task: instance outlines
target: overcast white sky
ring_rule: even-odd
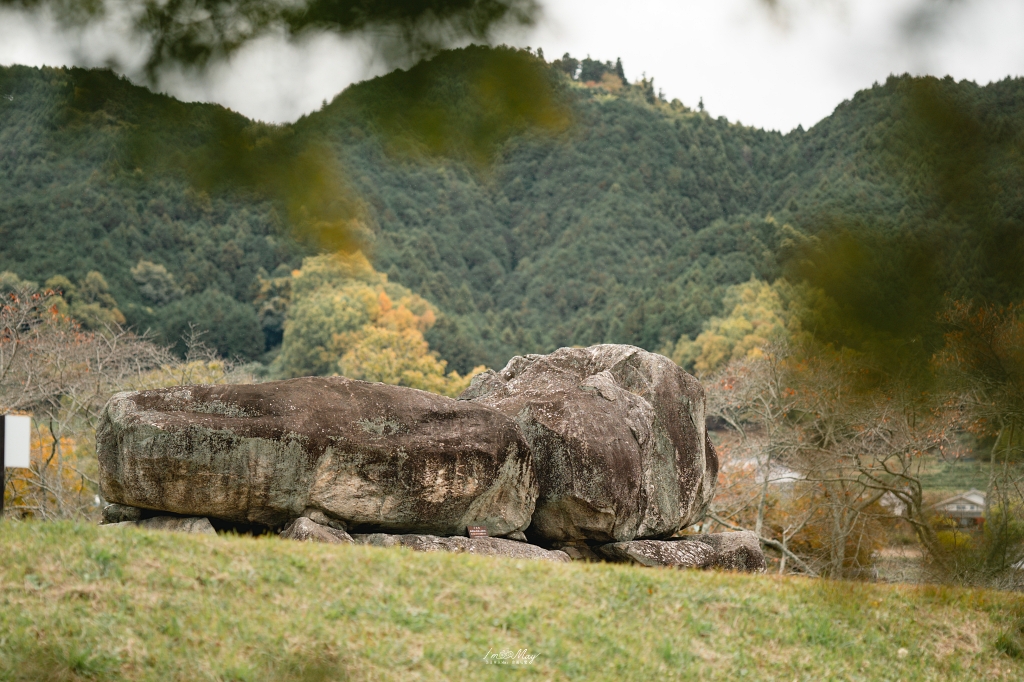
[[[666,95],[694,107],[702,96],[708,112],[751,125],[787,131],[799,124],[809,128],[858,90],[895,73],[950,75],[983,83],[1024,74],[1024,2],[1020,0],[937,0],[950,3],[950,10],[926,40],[915,39],[905,28],[913,11],[929,0],[791,0],[786,15],[771,17],[760,0],[540,0],[547,11],[536,28],[502,37],[506,43],[543,48],[549,61],[567,52],[609,61],[621,56],[630,81],[646,73]],[[350,83],[384,72],[364,42],[318,35],[295,45],[272,37],[247,46],[230,64],[218,66],[200,80],[172,74],[163,77],[161,89],[184,100],[216,101],[249,116],[271,122],[292,121],[330,99]],[[48,20],[0,11],[0,64],[101,66],[113,57],[125,64],[139,63],[138,50],[124,39],[125,29],[116,19],[79,35],[60,34]]]

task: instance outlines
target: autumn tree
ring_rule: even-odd
[[[792,287],[782,279],[772,285],[752,277],[748,282],[729,287],[723,299],[723,307],[728,313],[722,317],[713,317],[705,323],[703,331],[693,340],[684,334],[670,351],[672,359],[679,365],[700,375],[710,374],[731,361],[745,358],[754,359],[762,356],[762,347],[785,334],[789,317],[787,310],[789,300],[794,294]]]
[[[804,572],[841,576],[863,575],[872,569],[872,553],[884,543],[887,527],[906,522],[934,558],[943,561],[942,549],[925,498],[922,479],[926,463],[945,448],[953,447],[955,428],[935,397],[914,391],[915,384],[879,370],[862,353],[817,346],[806,339],[762,347],[759,357],[735,360],[708,379],[708,414],[730,425],[722,448],[724,489],[715,502],[710,518],[728,527],[753,529],[767,546],[775,548]]]
[[[989,472],[986,494],[986,523],[984,536],[972,548],[973,552],[960,552],[958,570],[990,577],[999,576],[1024,558],[1024,475],[1019,464],[1024,454],[1024,322],[1021,318],[1021,305],[978,305],[963,301],[950,301],[942,317],[946,327],[945,346],[935,359],[936,366],[948,387],[946,408],[958,417],[965,429],[992,440],[991,450],[987,453]]]
[[[30,414],[33,418],[33,455],[28,472],[17,472],[7,479],[11,500],[8,508],[14,513],[46,519],[84,516],[94,509],[94,496],[99,492],[95,477],[94,432],[104,404],[115,391],[170,360],[166,351],[114,323],[96,331],[87,329],[63,311],[67,306],[59,291],[39,290],[24,282],[17,289],[5,291],[0,306],[0,412]]]
[[[799,446],[797,435],[786,421],[793,407],[795,394],[788,385],[788,348],[782,345],[763,348],[759,356],[734,360],[706,380],[708,417],[725,423],[732,430],[719,447],[720,462],[719,488],[709,515],[711,521],[729,528],[753,530],[764,544],[781,552],[781,572],[789,559],[805,573],[817,576],[817,571],[789,548],[790,541],[806,527],[812,514],[780,508],[776,492],[778,483],[793,482],[792,473],[786,468]],[[800,489],[788,495],[790,507],[799,506],[806,492]]]
[[[427,301],[399,285],[389,282],[386,275],[375,271],[363,255],[357,254],[310,257],[289,279],[290,298],[285,315],[282,347],[270,370],[273,374],[284,377],[339,374],[353,378],[413,387],[452,396],[458,395],[468,384],[470,376],[484,368],[478,368],[464,377],[455,372],[446,373],[446,363],[430,351],[423,335],[436,321],[435,311]]]

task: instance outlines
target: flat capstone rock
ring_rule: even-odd
[[[491,408],[410,388],[334,377],[308,377],[251,385],[187,386],[117,394],[108,401],[96,436],[101,492],[109,502],[187,516],[203,516],[237,524],[277,527],[318,510],[326,521],[364,532],[455,534],[470,526],[486,526],[497,536],[528,527],[538,494],[530,450],[514,420]]]

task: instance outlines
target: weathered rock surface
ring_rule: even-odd
[[[629,562],[651,567],[666,566],[681,568],[720,569],[753,572],[763,572],[767,566],[756,536],[753,532],[729,532],[725,533],[686,536],[686,538],[666,541],[642,540],[607,544],[598,548],[598,552],[609,560]]]
[[[716,552],[716,561],[713,568],[753,572],[762,572],[766,570],[767,564],[756,533],[749,531],[737,531],[709,534],[699,534],[684,536],[678,542],[698,542],[711,546]]]
[[[312,508],[308,508],[304,511],[303,516],[320,525],[329,527],[337,530],[346,531],[347,528],[344,522],[331,518],[318,509]]]
[[[597,562],[602,561],[603,557],[595,552],[593,548],[583,541],[571,541],[569,542],[555,543],[554,548],[566,553],[572,561]]]
[[[651,567],[660,566],[669,566],[683,568],[709,568],[713,564],[716,552],[712,547],[703,543],[649,540],[635,540],[631,541],[607,544],[597,548],[598,552],[607,559],[614,561],[629,562]]]
[[[112,524],[126,522],[134,522],[140,520],[143,514],[143,510],[135,507],[117,504],[109,504],[102,510],[103,523],[108,524]]]
[[[486,526],[492,535],[502,535],[528,527],[538,490],[528,447],[514,422],[499,412],[469,401],[458,401],[414,389],[331,377],[311,377],[253,385],[192,386],[116,394],[106,405],[97,440],[103,498],[124,505],[275,527],[317,509],[351,530],[459,534],[469,525]]]
[[[207,517],[154,516],[137,521],[126,520],[103,524],[100,528],[135,527],[139,527],[151,530],[160,530],[174,532],[201,534],[216,534],[216,531]]]
[[[705,430],[705,394],[699,382],[667,358],[627,345],[600,345],[584,349],[562,348],[549,355],[531,355],[513,358],[500,373],[490,372],[477,376],[459,399],[491,407],[516,420],[532,451],[534,467],[541,487],[528,536],[550,542],[581,540],[617,542],[646,538],[665,538],[701,518],[714,493],[718,465],[717,456]]]
[[[496,556],[520,559],[533,559],[560,562],[570,562],[569,557],[563,552],[556,550],[549,550],[522,542],[495,537],[473,538],[459,536],[445,537],[412,534],[396,535],[378,533],[362,535],[357,534],[352,536],[355,543],[383,547],[406,547],[415,551],[428,552],[438,551],[460,553],[468,553],[486,556]]]
[[[353,543],[352,539],[347,532],[317,523],[306,517],[299,517],[285,526],[280,536],[285,539],[317,542],[329,544],[338,544]]]

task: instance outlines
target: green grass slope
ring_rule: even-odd
[[[325,546],[243,537],[197,537],[66,524],[0,524],[0,680],[176,680],[507,679],[511,674],[530,679],[660,679],[899,680],[1022,679],[1024,668],[1019,641],[1024,603],[1021,595],[940,587],[909,587],[702,572],[645,569],[618,565],[555,564],[348,546]],[[506,649],[537,655],[530,665],[485,664],[484,655]]]

